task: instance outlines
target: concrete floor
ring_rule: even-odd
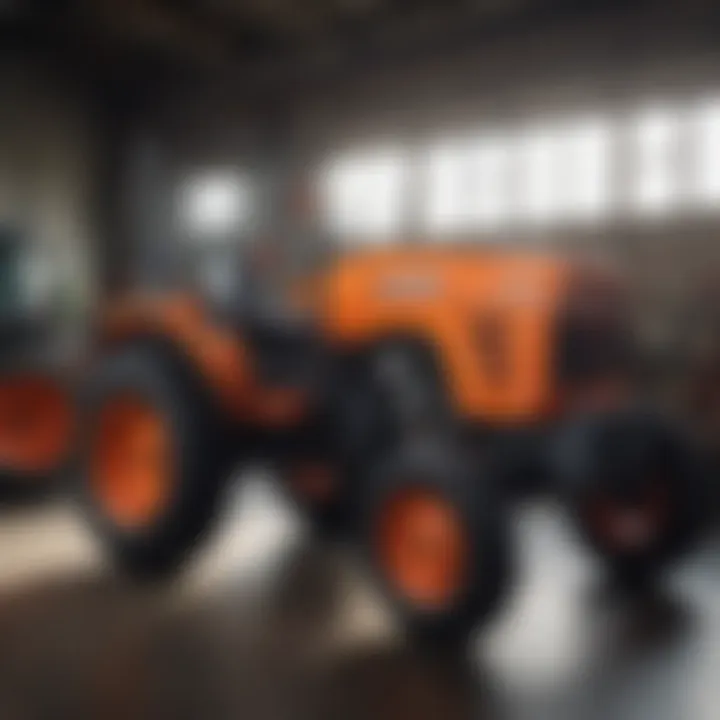
[[[382,720],[479,718],[611,720],[718,720],[720,716],[720,542],[710,542],[668,581],[661,593],[629,603],[604,590],[594,567],[572,539],[555,509],[543,506],[517,511],[518,581],[501,617],[477,639],[468,660],[423,656],[409,648],[358,571],[348,550],[315,547],[296,516],[261,478],[252,478],[232,492],[218,533],[187,574],[172,587],[136,589],[114,578],[105,570],[92,542],[67,506],[57,503],[0,509],[0,720],[47,718],[203,718]]]

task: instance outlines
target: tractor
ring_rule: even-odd
[[[59,358],[55,321],[40,282],[36,248],[29,240],[10,227],[0,227],[0,489],[4,495],[35,495],[50,488],[61,471],[68,467],[75,438],[75,412],[70,380]]]
[[[361,547],[379,587],[397,609],[412,636],[430,642],[465,639],[476,625],[487,622],[505,595],[512,575],[510,503],[517,494],[543,490],[558,494],[587,543],[615,577],[630,586],[654,579],[689,547],[702,526],[703,484],[691,447],[681,433],[641,404],[636,392],[637,354],[622,279],[603,265],[548,255],[483,248],[411,246],[350,252],[264,302],[257,301],[262,283],[253,284],[253,296],[217,303],[193,293],[134,295],[113,304],[99,319],[95,334],[95,369],[86,389],[81,504],[113,562],[138,579],[165,577],[178,569],[211,526],[224,484],[235,466],[263,457],[277,466],[279,479],[320,535],[349,537]]]

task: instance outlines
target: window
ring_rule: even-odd
[[[502,136],[488,133],[475,138],[435,144],[428,153],[428,176],[425,226],[432,232],[492,231],[511,223],[539,224],[564,220],[583,221],[596,219],[608,210],[609,203],[608,170],[611,145],[611,127],[601,119],[583,118],[559,124],[528,127],[515,135]]]
[[[678,145],[680,126],[679,116],[671,110],[662,108],[652,108],[642,112],[633,119],[631,127],[631,138],[634,155],[633,180],[630,201],[633,208],[642,215],[652,215],[665,213],[673,208],[679,200],[681,185],[679,181],[678,152]]]
[[[471,153],[474,165],[475,192],[472,216],[479,226],[486,229],[492,229],[500,226],[507,220],[510,209],[511,190],[510,185],[510,154],[507,140],[496,136],[490,136],[479,139]]]
[[[558,162],[561,148],[556,130],[552,128],[539,127],[523,131],[518,138],[516,166],[517,178],[517,202],[514,211],[518,218],[533,224],[544,223],[557,217],[562,208],[562,198],[558,193]]]
[[[603,217],[610,209],[610,157],[612,150],[612,129],[609,122],[601,118],[586,118],[571,122],[563,128],[562,149],[559,159],[558,190],[564,217],[574,221],[594,221]]]
[[[451,143],[432,148],[428,154],[428,194],[426,208],[426,224],[430,231],[447,231],[451,232],[461,230],[467,226],[467,186],[468,164],[462,143]]]
[[[188,178],[182,185],[180,196],[180,216],[184,228],[192,237],[202,241],[221,239],[246,227],[250,219],[252,198],[250,182],[246,177],[237,172],[223,171],[206,173]]]
[[[339,157],[327,163],[322,174],[320,193],[327,223],[331,231],[345,237],[359,237],[368,240],[381,240],[400,231],[403,218],[403,199],[406,176],[406,159],[403,152],[397,149],[383,149],[370,152]]]
[[[693,186],[693,195],[701,205],[710,205],[720,201],[720,97],[702,101],[694,112],[694,127],[696,134],[696,138],[694,158],[696,170]]]
[[[393,150],[341,157],[328,165],[324,177],[328,223],[340,234],[382,238],[399,231],[405,210],[413,210],[428,236],[437,241],[460,234],[488,235],[509,228],[580,226],[622,216],[655,217],[694,207],[720,206],[720,96],[708,96],[690,104],[671,106],[659,102],[641,107],[620,124],[609,114],[583,113],[506,129],[480,128],[473,134],[435,139],[412,156]],[[409,178],[409,167],[418,169],[417,177]],[[405,197],[419,189],[419,197]]]
[[[507,142],[497,136],[487,135],[476,139],[457,141],[437,145],[428,152],[427,175],[427,195],[425,226],[432,232],[456,232],[468,231],[479,227],[491,229],[500,226],[507,216],[510,196],[508,181],[509,158]]]
[[[520,219],[530,224],[544,224],[552,222],[584,222],[598,219],[609,210],[609,154],[611,150],[611,128],[608,122],[601,119],[586,118],[532,128],[521,134],[518,141],[517,173],[518,177],[518,194],[517,213]]]

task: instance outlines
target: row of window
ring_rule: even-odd
[[[703,99],[679,109],[653,106],[624,119],[585,116],[494,131],[488,130],[456,138],[441,138],[422,147],[385,147],[331,158],[322,167],[318,180],[324,220],[331,231],[341,236],[381,240],[411,226],[435,234],[489,231],[518,226],[594,223],[614,215],[661,216],[672,212],[720,207],[720,99]],[[240,223],[248,219],[252,206],[250,186],[236,179],[217,179],[194,188],[186,203],[196,230]]]
[[[413,152],[391,149],[338,158],[326,167],[322,181],[329,226],[340,234],[380,236],[394,233],[413,217],[428,232],[443,233],[497,229],[508,226],[598,222],[612,214],[651,216],[679,210],[707,208],[720,203],[720,101],[705,101],[681,111],[659,108],[648,109],[624,121],[587,117],[518,128],[507,132],[479,132],[477,136],[438,141]]]

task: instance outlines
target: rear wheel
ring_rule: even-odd
[[[475,627],[488,621],[504,596],[509,578],[509,556],[506,514],[492,477],[473,471],[457,449],[444,442],[426,443],[401,451],[380,470],[365,489],[363,527],[363,539],[372,568],[381,588],[398,612],[413,639],[433,645],[456,645],[465,641]]]
[[[100,538],[115,562],[129,574],[141,577],[164,575],[178,568],[211,524],[222,482],[229,468],[227,448],[223,431],[193,373],[169,347],[148,344],[129,347],[106,360],[93,380],[89,394],[87,436],[81,492],[85,507]]]
[[[704,527],[706,507],[706,478],[697,455],[681,433],[649,413],[630,412],[592,419],[586,423],[566,450],[574,456],[571,472],[566,477],[566,497],[572,514],[584,538],[617,580],[627,587],[642,585],[653,580],[690,549]]]

